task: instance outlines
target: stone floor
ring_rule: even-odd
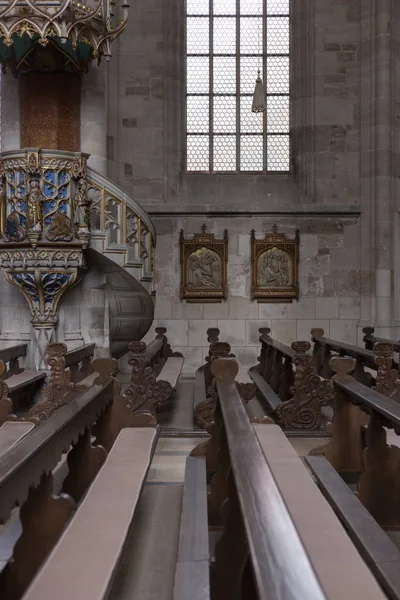
[[[184,479],[185,463],[187,457],[195,446],[204,440],[204,438],[160,438],[158,442],[151,466],[148,474],[147,483],[183,483]]]

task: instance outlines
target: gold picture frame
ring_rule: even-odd
[[[185,239],[183,230],[181,230],[180,237],[181,267],[181,299],[191,302],[220,302],[227,298],[227,269],[228,247],[228,231],[225,230],[223,239],[215,239],[213,234],[207,232],[207,226],[203,225],[199,234],[195,234],[193,239]]]
[[[299,232],[297,229],[293,240],[283,234],[278,232],[278,228],[275,223],[272,233],[266,233],[263,239],[256,239],[254,228],[251,235],[252,279],[252,298],[262,302],[291,302],[299,297],[298,269],[299,255]]]

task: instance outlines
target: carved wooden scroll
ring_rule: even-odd
[[[132,353],[129,363],[132,367],[132,373],[129,387],[125,393],[128,408],[134,413],[147,411],[154,415],[161,406],[167,402],[173,391],[170,383],[161,380],[157,380],[154,372],[148,361],[146,354],[146,344],[143,342],[132,342],[127,346]]]
[[[284,234],[278,232],[278,228],[274,224],[272,233],[266,233],[264,239],[257,240],[253,229],[251,233],[252,279],[252,298],[261,301],[291,301],[299,296],[298,272],[299,250],[299,231],[296,230],[295,239],[290,239]]]
[[[280,423],[287,429],[320,429],[322,420],[321,408],[332,403],[335,395],[329,382],[321,379],[317,374],[313,362],[312,356],[307,354],[311,346],[309,342],[303,342],[299,341],[292,344],[292,348],[296,353],[294,360],[296,368],[294,383],[291,391],[292,395],[291,399],[277,406],[276,413]]]
[[[77,395],[87,388],[81,385],[74,385],[71,381],[71,372],[66,369],[65,360],[65,356],[67,352],[67,346],[63,343],[52,343],[47,345],[47,362],[50,367],[50,377],[48,382],[43,391],[44,398],[33,406],[25,419],[31,421],[37,425],[50,418],[53,413],[61,407],[66,405]]]
[[[394,345],[386,342],[378,342],[374,344],[373,350],[375,355],[375,362],[377,366],[377,375],[373,389],[385,396],[400,401],[400,387],[399,374],[397,370],[392,368],[393,362]]]
[[[181,299],[191,301],[220,301],[227,298],[227,269],[228,247],[228,232],[225,230],[223,239],[215,239],[214,235],[206,232],[207,227],[203,225],[201,234],[195,234],[193,239],[185,239],[183,229],[180,235],[181,263]]]

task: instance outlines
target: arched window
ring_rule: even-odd
[[[289,168],[289,0],[187,0],[187,105],[186,112],[187,134],[187,171],[210,172],[287,172]],[[258,68],[260,70],[267,101],[267,110],[261,113],[252,113],[252,100]]]

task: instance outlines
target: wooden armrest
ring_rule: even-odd
[[[17,443],[35,427],[34,423],[28,422],[6,421],[0,428],[0,456],[12,447]]]

